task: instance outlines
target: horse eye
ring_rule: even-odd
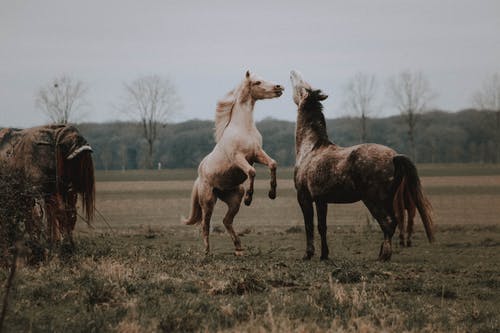
[[[254,82],[254,85],[260,85],[261,83],[261,81],[258,81]]]

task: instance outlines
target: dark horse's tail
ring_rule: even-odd
[[[395,195],[394,193],[393,206],[395,215],[398,221],[404,221],[405,210],[407,210],[409,215],[414,214],[416,209],[417,209],[423,223],[427,237],[430,243],[434,241],[434,228],[431,214],[432,212],[431,204],[423,194],[419,177],[415,166],[409,158],[403,155],[397,155],[392,159],[395,167],[394,182],[393,180]]]

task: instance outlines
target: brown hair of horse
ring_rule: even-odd
[[[49,198],[47,208],[53,212],[48,212],[48,221],[52,230],[51,237],[52,240],[58,240],[61,236],[66,237],[72,246],[74,246],[72,235],[77,219],[77,200],[79,195],[87,224],[93,220],[95,209],[95,185],[94,168],[92,156],[89,150],[82,151],[72,159],[68,159],[64,147],[59,147],[63,149],[57,149],[56,158],[57,165],[56,188],[56,192]]]
[[[42,208],[40,212],[33,214],[33,220],[41,223],[44,214],[47,218],[48,227],[51,231],[51,239],[58,239],[62,236],[68,236],[72,243],[71,236],[77,217],[76,207],[78,195],[80,195],[84,212],[88,221],[93,220],[95,207],[95,184],[93,163],[91,154],[92,150],[85,139],[74,126],[60,124],[43,126],[21,130],[7,129],[0,131],[0,160],[4,160],[12,170],[19,170],[40,192],[43,203],[36,203]]]
[[[390,260],[392,253],[391,240],[397,226],[401,224],[405,211],[407,211],[410,225],[417,209],[421,216],[429,241],[434,239],[430,204],[423,194],[415,165],[406,157],[398,154],[391,148],[377,144],[361,144],[349,147],[342,147],[330,142],[326,129],[326,124],[321,101],[328,97],[320,91],[314,89],[295,71],[291,71],[291,78],[293,89],[293,99],[298,108],[296,130],[296,160],[294,178],[298,201],[304,217],[307,244],[305,259],[310,259],[314,254],[314,204],[316,208],[319,233],[321,237],[321,259],[327,259],[329,255],[326,233],[327,207],[329,203],[351,203],[362,201],[379,224],[384,234],[384,238],[379,254],[379,260]]]

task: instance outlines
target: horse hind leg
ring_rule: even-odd
[[[210,231],[210,224],[211,218],[213,211],[217,198],[213,192],[213,189],[207,185],[201,187],[199,195],[201,209],[202,211],[202,220],[201,224],[202,228],[202,234],[205,246],[205,254],[208,255],[210,251],[209,235]]]
[[[397,223],[396,219],[393,217],[386,216],[383,218],[377,219],[383,231],[384,235],[384,240],[381,245],[379,255],[379,261],[390,261],[392,254],[392,237],[395,231]]]
[[[372,215],[378,222],[384,234],[384,240],[381,245],[378,259],[381,261],[390,261],[392,254],[392,238],[394,234],[396,228],[398,224],[398,220],[396,218],[393,213],[388,213],[384,208],[380,208],[377,204],[372,204],[365,202]]]
[[[403,215],[399,220],[398,222],[399,236],[399,243],[401,247],[404,247],[405,245],[405,220]]]
[[[318,231],[320,235],[321,239],[321,255],[320,260],[327,260],[329,255],[329,251],[327,243],[327,226],[326,222],[327,216],[327,207],[328,207],[326,202],[316,202],[316,207],[318,223]]]
[[[235,247],[235,256],[241,256],[244,254],[240,239],[236,233],[233,228],[233,224],[234,218],[238,212],[240,208],[241,202],[244,194],[244,190],[243,186],[239,186],[236,190],[228,191],[224,192],[219,195],[219,198],[227,204],[228,210],[226,214],[223,219],[223,223],[227,231],[231,237]]]
[[[413,233],[414,221],[415,216],[416,214],[416,210],[414,206],[410,209],[408,209],[408,215],[407,232],[406,245],[407,247],[411,247],[412,246],[412,242],[411,238]]]

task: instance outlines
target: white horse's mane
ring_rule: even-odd
[[[247,89],[248,85],[248,80],[244,79],[240,85],[234,89],[227,93],[225,97],[217,102],[215,117],[215,138],[216,144],[220,140],[226,128],[229,124],[231,120],[234,107],[237,102],[244,102],[248,99],[249,90]],[[237,99],[240,98],[240,101]]]

